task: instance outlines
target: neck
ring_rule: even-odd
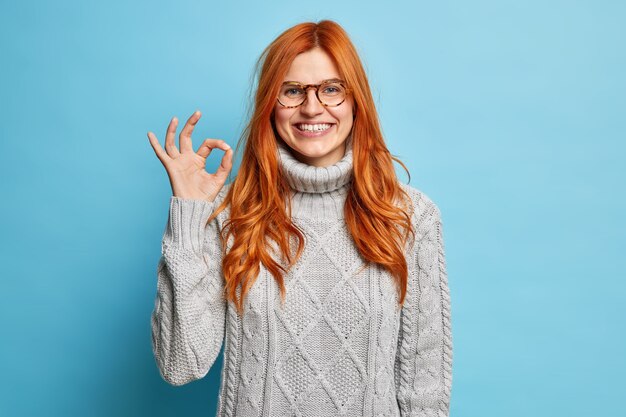
[[[351,137],[346,140],[344,156],[338,161],[330,166],[320,167],[309,165],[299,161],[294,157],[290,148],[281,141],[277,141],[279,154],[279,163],[286,179],[292,190],[292,197],[291,201],[292,217],[305,218],[343,218],[343,208],[352,177],[353,160]]]

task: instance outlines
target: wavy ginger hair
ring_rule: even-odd
[[[289,197],[290,189],[282,173],[278,158],[277,135],[274,124],[274,109],[279,89],[293,60],[299,54],[318,47],[330,55],[353,96],[355,117],[352,130],[353,158],[353,176],[344,206],[345,222],[358,250],[367,263],[379,264],[394,276],[399,292],[399,304],[403,305],[407,288],[408,267],[403,252],[403,246],[410,233],[414,235],[409,214],[393,203],[401,198],[408,203],[410,197],[400,186],[396,177],[392,160],[399,162],[411,178],[406,166],[389,152],[384,142],[368,80],[358,54],[348,35],[340,25],[330,20],[322,20],[317,23],[307,22],[291,27],[278,36],[263,52],[257,61],[255,74],[261,66],[251,117],[240,138],[237,148],[243,144],[244,149],[239,171],[223,201],[210,217],[209,222],[230,204],[230,215],[220,235],[224,250],[230,237],[234,238],[231,250],[223,256],[222,267],[225,278],[225,297],[234,303],[239,313],[243,312],[243,300],[255,281],[260,270],[259,261],[272,274],[280,289],[281,300],[284,304],[286,291],[283,276],[298,260],[304,248],[304,235],[292,221],[285,204]],[[286,265],[278,262],[271,256],[268,247],[270,242],[278,247]],[[296,254],[292,253],[290,242],[294,238],[297,243]]]

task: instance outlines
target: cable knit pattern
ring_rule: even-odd
[[[151,320],[153,350],[161,376],[172,385],[181,385],[206,376],[224,342],[224,355],[217,413],[218,417],[289,416],[356,416],[443,417],[449,415],[452,374],[452,344],[450,306],[440,211],[426,195],[415,188],[402,184],[412,199],[415,242],[407,242],[405,253],[409,266],[408,292],[404,307],[400,310],[394,278],[378,265],[365,266],[346,227],[343,208],[352,177],[352,147],[349,139],[343,159],[328,167],[316,167],[298,162],[283,142],[278,143],[278,156],[284,174],[292,189],[291,204],[293,220],[305,235],[305,250],[299,262],[285,275],[286,303],[281,306],[279,290],[274,279],[263,266],[245,301],[243,317],[237,314],[232,304],[223,298],[224,278],[221,268],[222,249],[218,234],[229,215],[229,209],[224,210],[213,222],[206,224],[208,217],[223,199],[230,185],[224,187],[213,202],[172,197],[157,270],[157,294]]]

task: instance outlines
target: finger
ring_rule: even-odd
[[[161,162],[165,165],[171,159],[166,152],[161,146],[157,138],[156,137],[152,132],[148,132],[147,136],[148,134],[149,141],[156,155]]]
[[[196,111],[190,116],[181,132],[179,137],[179,141],[181,152],[193,152],[191,136],[193,130],[201,116],[201,111]]]
[[[227,177],[230,172],[232,168],[232,160],[234,152],[232,148],[225,149],[225,153],[222,158],[221,163],[217,170],[215,174],[218,178],[223,179],[227,178]]]
[[[225,141],[218,139],[206,139],[201,145],[196,153],[204,158],[206,158],[210,155],[211,151],[215,148],[219,148],[225,150],[229,149],[230,147]]]
[[[172,158],[176,158],[179,156],[179,152],[177,148],[176,149],[175,138],[176,130],[178,122],[178,119],[174,116],[171,120],[168,126],[166,133],[165,148],[168,154]]]

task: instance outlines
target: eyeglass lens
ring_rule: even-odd
[[[329,106],[337,105],[343,101],[345,97],[345,88],[340,83],[334,82],[330,82],[319,85],[318,96],[321,102]],[[297,84],[283,84],[279,93],[279,99],[282,104],[289,106],[295,106],[304,102],[307,96],[306,92],[302,86]]]

